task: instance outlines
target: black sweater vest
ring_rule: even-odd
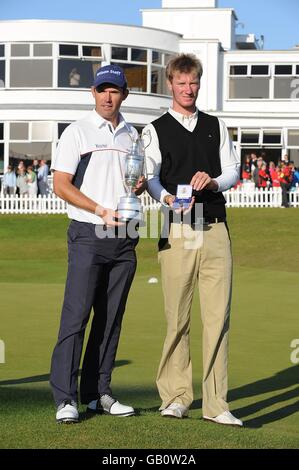
[[[152,123],[157,133],[162,159],[160,174],[160,180],[163,187],[171,194],[176,194],[178,184],[189,184],[194,174],[198,171],[204,171],[214,178],[221,174],[221,167],[219,151],[220,143],[220,136],[219,123],[216,117],[200,112],[199,112],[196,126],[193,132],[188,131],[168,112]],[[203,216],[207,218],[221,217],[225,217],[225,198],[221,192],[218,193],[207,190],[193,192],[197,203],[203,203]]]

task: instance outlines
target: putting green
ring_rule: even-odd
[[[48,383],[50,361],[58,330],[66,267],[65,229],[68,221],[63,216],[2,216],[0,228],[0,262],[1,314],[0,337],[5,343],[5,363],[0,365],[0,413],[5,420],[5,426],[1,426],[0,448],[269,448],[296,448],[299,443],[298,365],[291,363],[291,341],[299,336],[297,295],[299,279],[298,238],[298,218],[296,210],[232,209],[229,214],[235,261],[233,303],[230,336],[229,379],[229,398],[231,409],[247,426],[241,430],[219,427],[202,421],[200,404],[201,358],[201,325],[197,293],[193,303],[191,337],[195,399],[189,419],[181,421],[163,420],[157,411],[160,402],[155,385],[155,376],[160,357],[165,330],[161,284],[149,284],[148,279],[153,276],[160,278],[155,249],[156,240],[141,240],[138,247],[139,267],[128,302],[113,380],[113,388],[118,397],[139,410],[139,416],[125,420],[105,416],[89,418],[80,407],[82,421],[79,425],[66,427],[56,425],[54,407]]]

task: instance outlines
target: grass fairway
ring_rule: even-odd
[[[299,230],[299,209],[228,209],[228,215],[234,254],[234,286],[230,336],[229,377],[229,398],[231,410],[244,421],[245,429],[235,429],[204,422],[201,418],[201,326],[197,295],[194,300],[192,322],[192,350],[195,400],[188,419],[180,420],[162,419],[157,411],[160,401],[155,386],[155,376],[160,357],[165,330],[161,284],[147,284],[150,276],[160,277],[156,256],[156,240],[142,239],[138,245],[139,265],[127,307],[113,380],[113,390],[119,399],[136,407],[140,415],[125,419],[102,416],[88,417],[81,406],[81,423],[73,426],[58,426],[55,422],[55,409],[48,383],[50,359],[57,336],[66,269],[66,229],[68,222],[65,216],[0,216],[0,266],[1,312],[0,337],[5,343],[5,363],[0,363],[0,448],[126,448],[130,449],[143,448],[195,449],[214,448],[299,448],[299,409],[298,392],[299,366],[291,362],[291,340],[299,338],[298,315],[299,254],[298,246]]]

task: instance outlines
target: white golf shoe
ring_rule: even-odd
[[[79,419],[79,415],[78,411],[77,404],[75,401],[71,400],[64,400],[58,407],[57,409],[56,418],[57,423],[77,423]]]
[[[130,406],[124,405],[108,394],[101,395],[97,400],[91,401],[87,406],[87,411],[92,413],[99,414],[107,414],[113,416],[123,417],[132,416],[135,414],[134,408]]]
[[[172,402],[171,404],[161,411],[161,416],[166,417],[182,418],[187,417],[188,413],[188,407],[185,406],[179,403]]]
[[[239,427],[243,426],[243,422],[234,416],[228,410],[215,417],[213,417],[203,416],[203,419],[209,421],[213,422],[217,424],[228,425],[235,426],[239,426]]]

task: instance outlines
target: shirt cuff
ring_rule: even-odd
[[[215,192],[222,192],[226,191],[231,188],[238,182],[239,176],[238,171],[234,169],[233,170],[227,171],[223,173],[219,176],[213,179],[218,183],[218,190]]]
[[[156,200],[160,202],[163,206],[168,207],[168,205],[164,203],[163,199],[166,195],[170,195],[170,193],[162,186],[160,182],[159,177],[155,176],[149,179],[148,180],[148,191],[151,196],[152,197]]]

